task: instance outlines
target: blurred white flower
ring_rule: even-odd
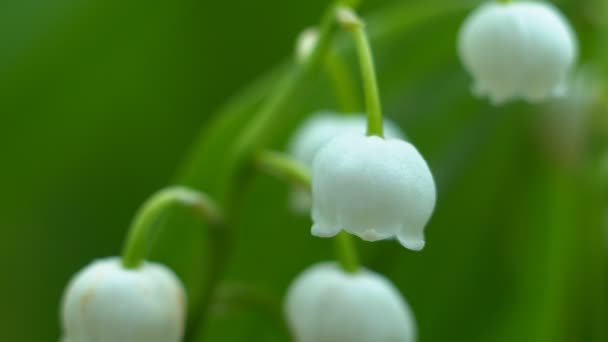
[[[297,277],[288,290],[285,306],[288,323],[298,342],[410,342],[416,341],[416,331],[415,322],[410,309],[397,290],[385,277],[367,270],[361,270],[356,273],[346,273],[334,263],[321,263],[312,266]]]
[[[405,141],[396,139],[383,139],[376,136],[366,136],[362,134],[344,134],[332,140],[321,149],[314,159],[312,175],[313,219],[312,234],[321,237],[330,237],[336,235],[342,229],[369,241],[373,241],[395,237],[407,248],[414,250],[421,250],[425,243],[423,230],[434,209],[436,193],[433,177],[425,161],[413,145]]]
[[[601,83],[597,78],[598,72],[590,66],[584,66],[579,68],[569,77],[568,84],[569,91],[567,95],[550,101],[543,112],[541,112],[540,119],[537,125],[540,134],[537,135],[542,145],[550,157],[564,166],[568,165],[572,166],[578,164],[584,156],[585,145],[588,140],[588,129],[594,106],[601,96]]]
[[[137,269],[126,269],[122,267],[120,257],[111,257],[92,262],[72,278],[64,294],[62,305],[62,317],[64,333],[64,341],[77,342],[177,342],[181,340],[184,331],[185,317],[185,292],[180,282],[171,270],[160,264],[147,262]]]
[[[311,168],[315,156],[321,147],[337,136],[346,133],[357,133],[364,134],[366,131],[367,119],[365,113],[346,114],[329,111],[321,111],[313,114],[305,121],[301,124],[291,139],[288,150],[290,155],[307,166]],[[404,139],[404,134],[396,124],[390,119],[384,118],[384,128],[386,137]]]
[[[506,3],[489,2],[476,9],[465,21],[460,31],[458,45],[460,57],[465,67],[472,75],[474,79],[473,92],[479,96],[488,96],[495,105],[520,98],[532,102],[538,102],[550,97],[562,95],[566,89],[566,79],[568,72],[575,63],[577,52],[577,44],[575,35],[569,24],[556,8],[546,2],[514,1]]]
[[[296,60],[302,63],[306,61],[309,57],[317,45],[319,33],[317,27],[309,27],[300,33],[297,38],[296,43],[295,52]]]
[[[306,166],[312,168],[313,160],[318,151],[327,143],[332,139],[341,134],[348,133],[357,133],[364,134],[366,130],[367,120],[364,113],[348,114],[344,114],[328,111],[321,111],[310,115],[312,116],[302,123],[294,134],[289,144],[288,150],[288,154]],[[304,214],[309,214],[311,206],[311,197],[308,191],[294,189],[290,196],[290,204],[295,211]],[[384,121],[384,127],[385,135],[390,138],[399,138],[403,139],[404,135],[397,125],[390,120],[385,118]]]

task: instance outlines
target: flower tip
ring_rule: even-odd
[[[332,237],[336,235],[340,232],[340,228],[334,228],[328,225],[324,224],[320,224],[316,222],[314,222],[311,229],[311,235],[323,238],[328,238]]]
[[[308,59],[314,50],[318,42],[319,36],[319,30],[315,27],[309,27],[300,33],[296,41],[295,55],[298,62],[305,63]]]
[[[415,251],[421,251],[425,246],[426,242],[424,238],[425,237],[416,237],[402,236],[398,236],[398,239],[402,246],[408,249]]]
[[[357,234],[360,238],[366,241],[371,241],[371,242],[385,239],[388,237],[384,236],[387,234],[381,234],[375,229],[368,229],[359,234]]]

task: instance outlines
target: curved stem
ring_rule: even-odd
[[[251,152],[260,147],[264,146],[266,142],[267,132],[272,130],[274,120],[287,106],[291,99],[297,92],[298,87],[313,68],[317,65],[326,52],[331,40],[334,26],[334,20],[338,6],[333,3],[327,10],[322,19],[319,29],[318,40],[313,49],[309,57],[302,63],[297,64],[293,66],[291,71],[279,82],[271,93],[272,94],[262,106],[254,120],[237,139],[233,153],[237,163],[247,156]]]
[[[201,287],[201,297],[199,301],[199,305],[190,314],[186,336],[184,336],[184,341],[189,342],[199,341],[206,327],[208,314],[215,295],[217,285],[220,281],[228,260],[232,245],[232,232],[227,225],[220,222],[211,222],[208,226],[209,244],[209,251],[205,256],[207,260],[203,263],[205,272],[207,276]]]
[[[370,44],[364,24],[354,11],[346,7],[341,7],[338,12],[337,18],[344,28],[352,33],[355,43],[362,75],[366,106],[367,118],[367,135],[371,136],[373,135],[383,137],[382,111],[374,62]]]
[[[217,291],[214,302],[214,307],[215,311],[225,312],[229,312],[233,310],[241,310],[247,308],[252,309],[256,309],[259,313],[267,316],[274,321],[278,329],[282,341],[287,341],[292,340],[291,334],[283,314],[281,302],[273,296],[258,288],[241,284],[223,284]]]
[[[310,173],[306,166],[285,154],[279,152],[269,151],[260,151],[254,155],[253,161],[256,167],[260,170],[270,174],[294,185],[310,191],[311,185],[311,180]]]
[[[214,204],[208,197],[201,193],[181,186],[175,186],[161,190],[150,197],[142,206],[137,213],[130,227],[123,250],[122,257],[122,263],[125,268],[133,269],[139,267],[149,252],[156,239],[160,226],[160,222],[172,207],[176,205],[192,208],[194,214],[198,216],[206,222],[221,222],[221,216]]]

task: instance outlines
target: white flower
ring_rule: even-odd
[[[122,267],[120,258],[113,257],[94,261],[73,277],[64,294],[62,305],[62,317],[65,341],[76,342],[177,342],[181,340],[184,331],[185,309],[185,292],[180,282],[173,272],[163,265],[147,262],[137,269],[126,269]]]
[[[532,102],[538,102],[564,93],[567,74],[575,62],[577,51],[576,37],[567,20],[551,4],[539,2],[515,1],[507,3],[488,2],[477,9],[466,19],[459,34],[458,46],[460,57],[465,67],[472,75],[474,79],[473,92],[479,96],[488,96],[495,105],[520,98]]]
[[[421,250],[425,243],[423,230],[434,209],[436,193],[433,177],[425,161],[413,145],[399,139],[383,139],[376,136],[365,136],[361,134],[346,134],[335,138],[321,149],[314,160],[312,176],[312,192],[313,200],[312,217],[313,221],[312,234],[321,237],[330,237],[335,235],[342,229],[369,241],[391,238],[396,236],[402,245],[413,250]]]
[[[304,63],[309,57],[317,45],[319,33],[317,27],[310,27],[301,32],[298,36],[296,42],[295,55],[298,62]]]
[[[365,114],[361,113],[351,114],[344,114],[328,111],[321,111],[311,115],[305,122],[301,124],[293,136],[288,147],[288,152],[292,157],[300,162],[307,167],[312,168],[314,157],[321,148],[332,139],[341,134],[348,133],[357,133],[364,134],[366,130],[367,120]],[[296,212],[309,214],[311,206],[311,198],[308,191],[303,191],[295,190],[291,193],[290,200],[291,205]],[[385,118],[384,123],[385,136],[392,138],[404,138],[404,135],[397,125],[390,120]]]
[[[356,273],[345,273],[334,263],[321,263],[311,267],[298,276],[288,290],[285,306],[288,323],[298,342],[413,342],[416,338],[416,332],[414,318],[407,304],[401,297],[397,289],[383,276],[367,270],[361,270]]]

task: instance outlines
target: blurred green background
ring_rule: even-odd
[[[235,1],[7,0],[0,2],[0,116],[1,258],[3,265],[0,341],[55,341],[60,334],[58,310],[61,294],[71,275],[95,258],[118,254],[134,211],[148,195],[174,180],[201,128],[222,117],[236,118],[216,134],[229,141],[243,130],[263,96],[270,93],[274,79],[263,76],[291,55],[295,36],[305,27],[315,24],[328,1],[240,0]],[[410,303],[418,321],[420,341],[607,341],[608,165],[608,73],[608,5],[602,0],[566,0],[556,3],[571,20],[580,37],[580,64],[585,66],[585,101],[560,100],[540,107],[517,103],[495,108],[469,94],[470,79],[459,65],[454,46],[458,27],[474,3],[455,5],[452,0],[409,1],[369,0],[361,7],[371,29],[386,114],[398,122],[429,162],[438,183],[438,205],[427,231],[427,247],[420,253],[409,252],[393,242],[359,243],[364,264],[390,277]],[[280,341],[282,336],[274,314],[290,281],[309,264],[334,257],[332,241],[311,237],[309,218],[295,216],[287,209],[287,186],[269,176],[255,174],[250,185],[242,190],[242,208],[235,219],[235,243],[224,280],[232,286],[251,288],[265,304],[215,305],[205,337],[210,341]],[[281,150],[294,126],[314,109],[336,107],[327,78],[320,72],[304,87],[281,118],[280,133],[270,138],[275,147]],[[200,252],[184,241],[196,229],[169,227],[154,257],[175,267],[190,288],[197,287]],[[226,147],[217,140],[204,146],[199,179],[187,181],[212,193],[219,172],[212,160],[221,160]],[[250,97],[253,104],[236,114],[217,110],[237,93]],[[342,53],[354,75],[358,75],[349,41],[341,38]],[[255,81],[258,90],[245,90]]]

